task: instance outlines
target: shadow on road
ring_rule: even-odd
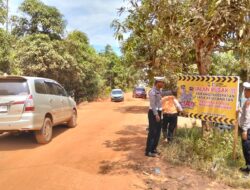
[[[123,106],[125,107],[116,108],[115,111],[118,111],[122,113],[126,113],[139,114],[146,114],[148,111],[148,106]]]
[[[37,144],[35,137],[33,132],[25,132],[23,133],[22,133],[15,135],[8,133],[6,133],[2,135],[0,135],[0,151],[13,151],[23,149],[32,149],[36,148],[40,146],[47,146],[45,145],[41,145]],[[58,136],[67,130],[67,126],[63,125],[58,125],[60,126],[55,126],[53,129],[53,136],[52,141]]]
[[[144,167],[147,166],[147,162],[150,160],[146,160],[144,154],[146,139],[145,137],[146,133],[146,125],[128,125],[130,126],[126,126],[124,130],[120,131],[119,131],[115,134],[122,135],[117,140],[111,141],[109,140],[104,143],[105,146],[114,150],[115,151],[119,151],[124,152],[125,157],[123,160],[115,161],[103,160],[100,164],[100,166],[99,173],[104,175],[107,174],[111,175],[120,174],[124,174],[128,172],[128,170],[132,170],[133,172],[137,172],[146,170],[148,170]]]
[[[136,127],[132,125],[127,125],[129,126],[126,126],[124,130],[117,131],[116,134],[124,136],[128,136],[132,135],[135,136],[141,135],[145,135],[146,131],[147,125],[137,125]]]

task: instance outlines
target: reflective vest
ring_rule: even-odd
[[[169,114],[173,114],[178,113],[177,106],[176,108],[175,101],[175,97],[173,96],[165,96],[167,97],[163,97],[162,100],[162,105],[163,113]]]

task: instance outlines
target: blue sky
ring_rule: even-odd
[[[45,4],[57,7],[62,14],[64,15],[64,19],[67,20],[67,32],[69,32],[76,29],[84,32],[88,35],[91,45],[98,51],[103,50],[106,44],[110,44],[117,53],[120,54],[118,41],[114,37],[114,31],[110,27],[112,20],[118,17],[117,13],[117,9],[125,4],[123,0],[42,0]],[[10,0],[9,7],[10,5],[11,14],[19,14],[18,9],[19,5],[24,1],[22,0]]]

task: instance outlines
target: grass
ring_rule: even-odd
[[[244,175],[238,171],[239,167],[244,166],[244,159],[242,153],[241,143],[239,139],[237,147],[237,159],[234,161],[232,158],[233,150],[233,132],[231,131],[222,132],[216,129],[211,132],[206,138],[202,138],[202,132],[200,127],[194,127],[190,128],[179,128],[176,133],[175,140],[170,144],[162,145],[163,153],[164,158],[174,164],[189,166],[192,168],[199,170],[206,174],[210,177],[219,180],[232,187],[237,188],[250,188],[250,180],[244,177]]]

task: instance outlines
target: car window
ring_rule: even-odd
[[[48,94],[55,95],[57,95],[58,94],[56,86],[55,87],[54,83],[50,82],[45,82],[46,87]]]
[[[64,88],[63,89],[60,85],[56,84],[52,84],[56,86],[55,87],[57,90],[57,95],[63,96],[67,96],[67,94]]]
[[[122,91],[112,91],[112,94],[115,94],[113,95],[118,94],[122,94]]]
[[[46,87],[43,80],[35,80],[35,89],[36,93],[43,94],[47,94]]]
[[[22,80],[16,79],[18,80],[10,79],[1,79],[0,82],[0,96],[18,95],[27,95],[29,94],[29,90],[28,85],[26,80]]]
[[[136,91],[145,91],[145,89],[143,88],[136,88]]]

